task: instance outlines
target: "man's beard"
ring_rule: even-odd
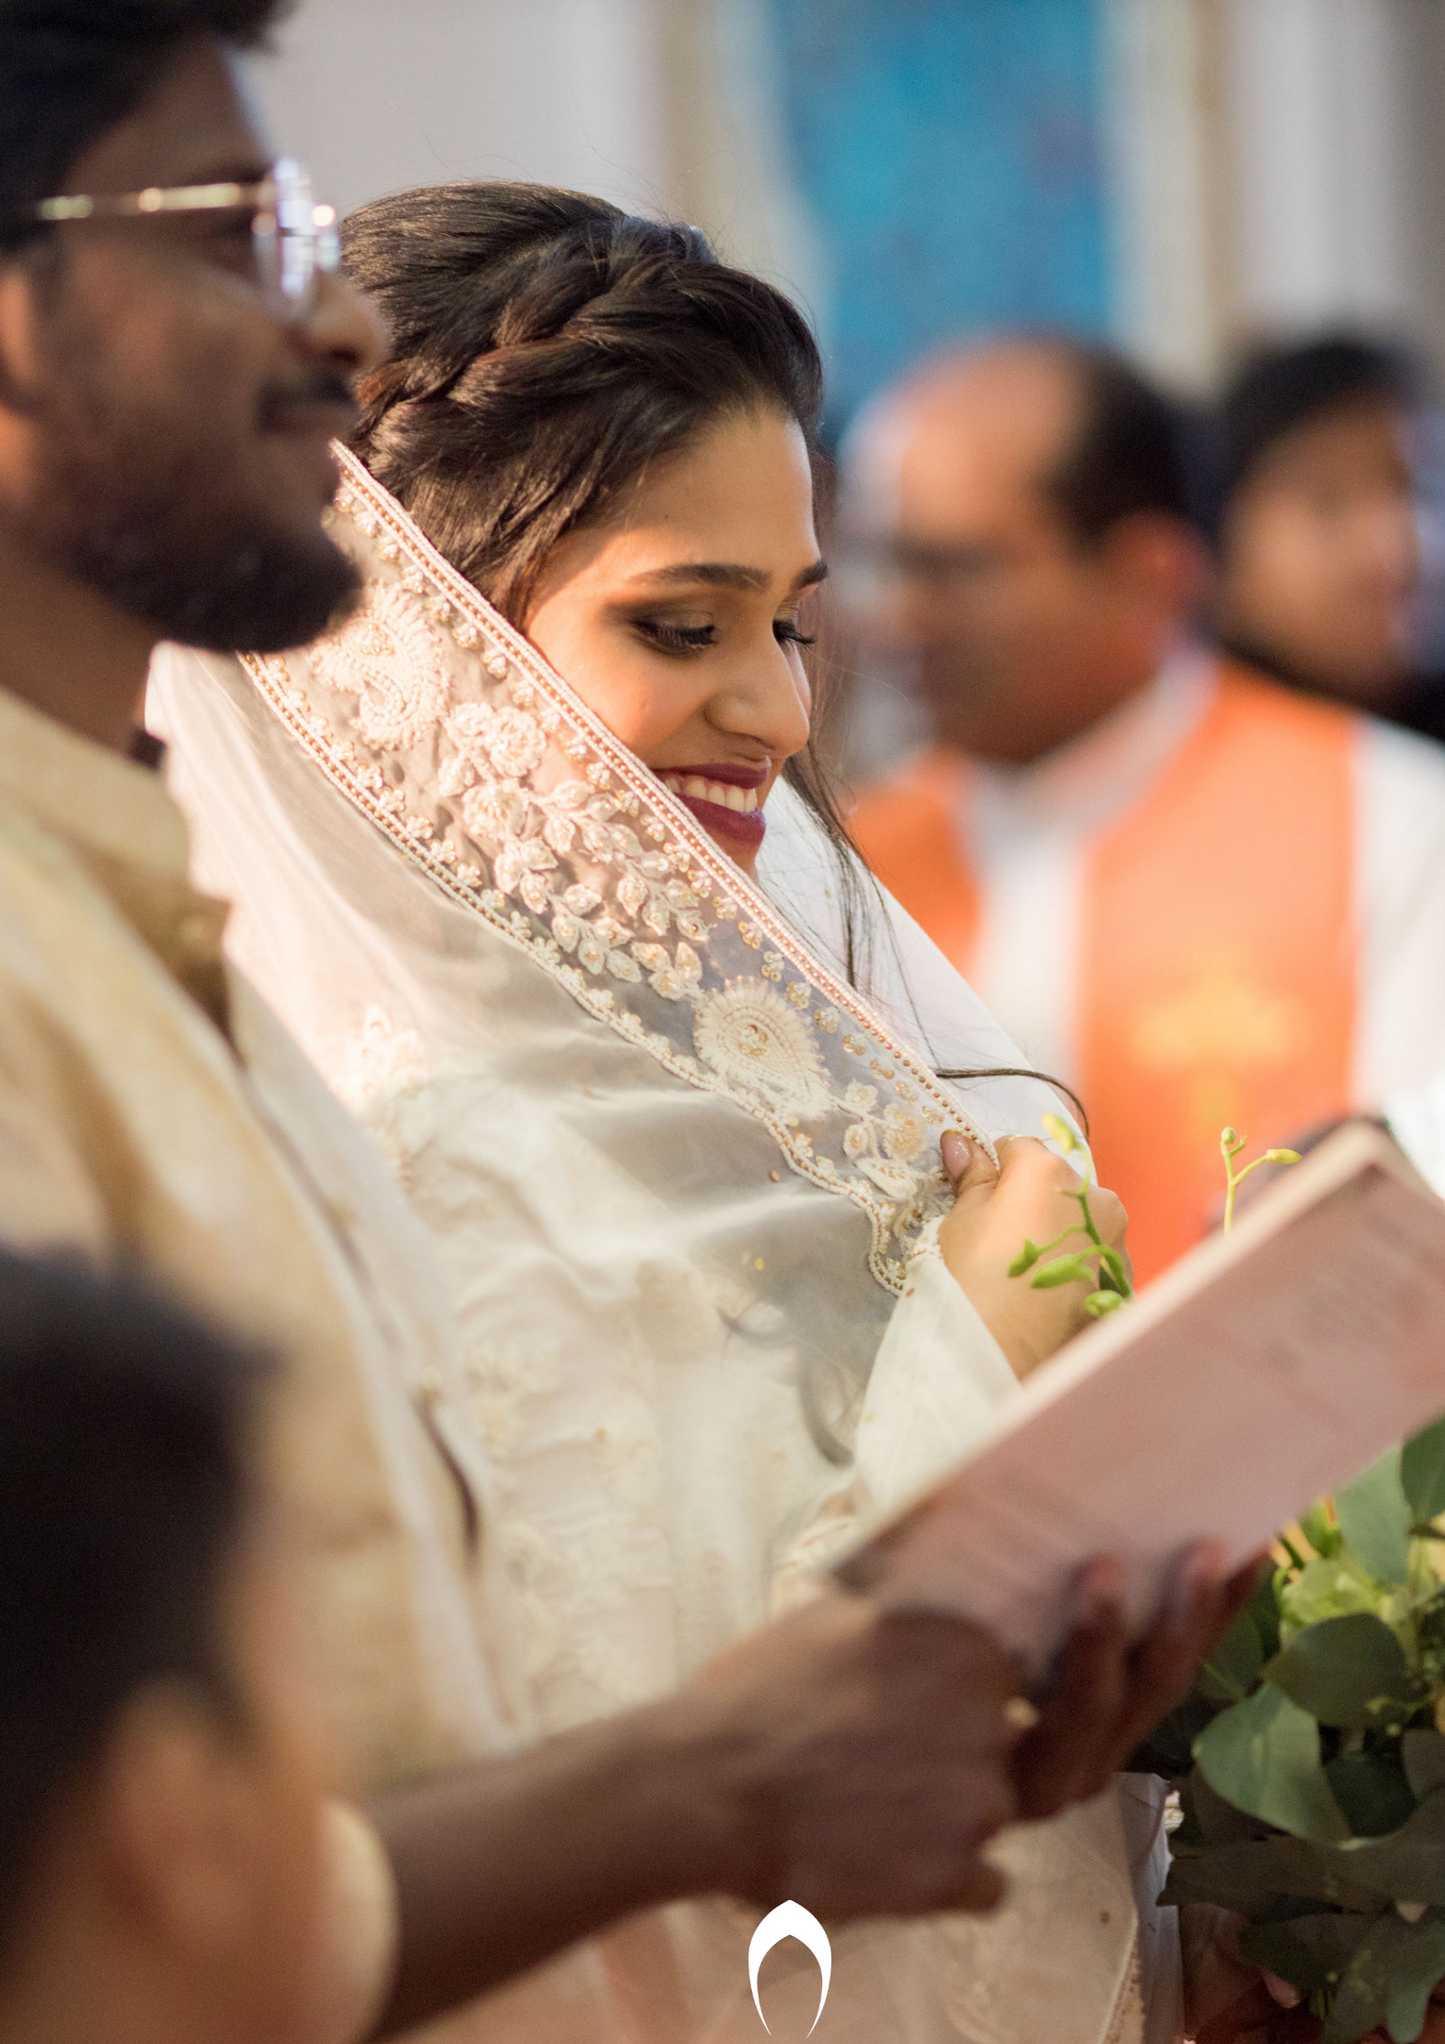
[[[203,400],[193,391],[160,416],[118,405],[99,388],[93,372],[72,362],[62,365],[41,413],[37,472],[25,511],[29,537],[62,567],[166,639],[215,652],[277,652],[309,643],[352,609],[360,589],[360,574],[316,521],[314,530],[267,517],[266,507],[246,500],[234,474],[228,475],[228,441],[208,435]]]

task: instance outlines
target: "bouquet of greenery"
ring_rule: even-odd
[[[1155,1734],[1143,1762],[1174,1782],[1180,1803],[1164,1902],[1216,1904],[1247,1920],[1239,1941],[1243,1956],[1298,1988],[1323,2025],[1322,2044],[1352,2044],[1383,2026],[1398,2044],[1420,2037],[1431,1992],[1445,1977],[1445,1424],[1445,1418],[1382,1458],[1347,1488],[1280,1535],[1273,1564],[1184,1704]],[[1087,1281],[1093,1315],[1123,1306],[1132,1292],[1123,1269],[1092,1227],[1087,1174],[1076,1194],[1081,1221],[1044,1249],[1028,1242],[1011,1269],[1036,1285]],[[1277,1151],[1237,1169],[1244,1141],[1227,1129],[1220,1140],[1227,1180],[1225,1226],[1232,1221],[1237,1186],[1258,1164],[1298,1162],[1294,1152]],[[1068,1152],[1079,1147],[1069,1126],[1051,1116],[1047,1132]]]
[[[1171,1836],[1172,1865],[1164,1901],[1214,1903],[1245,1917],[1242,1954],[1300,1989],[1323,2022],[1323,2044],[1351,2044],[1382,2025],[1399,2044],[1419,2037],[1431,1991],[1445,1976],[1445,1535],[1435,1525],[1445,1510],[1445,1427],[1443,1420],[1391,1453],[1280,1538],[1277,1562],[1202,1674],[1193,1695],[1153,1738],[1150,1762],[1179,1784],[1181,1821]]]

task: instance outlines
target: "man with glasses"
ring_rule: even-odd
[[[867,656],[900,662],[929,719],[933,744],[864,796],[852,823],[865,856],[976,988],[1031,1061],[1075,1086],[1087,1104],[1098,1171],[1127,1207],[1136,1272],[1150,1278],[1200,1239],[1217,1195],[1219,1131],[1232,1124],[1260,1144],[1287,1141],[1319,1123],[1426,1080],[1445,1059],[1445,761],[1429,748],[1341,708],[1306,701],[1209,648],[1200,633],[1212,569],[1189,440],[1175,407],[1114,354],[1065,341],[1004,340],[928,364],[876,403],[855,430],[844,466],[843,513],[862,572],[854,578]]]
[[[225,908],[188,887],[184,829],[133,732],[150,653],[163,637],[217,650],[281,650],[322,632],[354,596],[353,573],[322,528],[337,476],[327,444],[352,422],[351,383],[378,351],[370,314],[329,273],[332,225],[293,164],[271,165],[236,86],[233,56],[265,32],[270,0],[0,0],[0,1156],[0,1240],[138,1266],[164,1291],[292,1357],[296,1371],[274,1470],[306,1552],[305,1608],[343,1783],[367,1794],[383,1841],[356,1820],[350,1873],[372,1900],[399,1888],[399,1953],[384,2019],[393,2028],[497,1984],[630,1912],[714,1891],[846,1916],[988,1905],[999,1887],[979,1848],[1016,1811],[1041,1814],[1098,1787],[1181,1685],[1231,1601],[1206,1558],[1146,1643],[1130,1648],[1106,1576],[1095,1582],[1056,1695],[1022,1737],[1006,1709],[1012,1672],[990,1640],[963,1625],[832,1594],[741,1646],[675,1696],[561,1739],[529,1745],[522,1686],[496,1659],[497,1569],[485,1485],[458,1414],[451,1327],[425,1247],[377,1159],[220,953]],[[662,1920],[648,1917],[467,2013],[469,2037],[566,2041],[721,2036],[713,2012],[671,2006]],[[363,1999],[384,2000],[381,1934],[355,1952]],[[751,2032],[746,1912],[737,1919],[738,2002]]]

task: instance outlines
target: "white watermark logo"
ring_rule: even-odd
[[[767,1954],[788,1937],[794,1937],[811,1952],[818,1964],[821,1976],[821,1988],[816,2015],[809,2031],[810,2037],[823,2012],[830,1986],[832,1957],[828,1935],[816,1917],[795,1901],[788,1900],[778,1905],[757,1926],[749,1945],[749,1973],[754,2002],[765,2030],[771,2032],[762,2013],[758,1984],[760,1967]]]

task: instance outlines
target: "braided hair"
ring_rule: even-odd
[[[699,229],[632,216],[596,197],[539,185],[498,181],[457,183],[393,194],[353,212],[341,229],[345,271],[384,314],[392,337],[388,360],[362,383],[354,451],[439,550],[520,630],[544,562],[565,534],[600,521],[650,463],[677,452],[722,417],[763,407],[795,419],[815,453],[824,386],[818,347],[802,313],[775,287],[719,261]],[[866,874],[851,845],[831,783],[811,743],[787,765],[786,777],[817,818],[836,854],[848,939],[849,977],[862,968]]]

